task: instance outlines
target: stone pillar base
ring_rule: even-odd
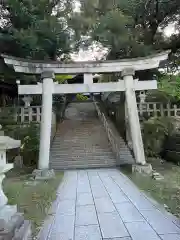
[[[11,219],[17,212],[17,207],[16,205],[10,206],[11,205],[6,205],[0,208],[0,231],[4,230],[11,220]]]
[[[135,164],[137,165],[132,165],[132,172],[137,172],[145,175],[149,175],[152,176],[153,168],[152,170],[152,165],[150,164],[141,165]]]
[[[53,169],[52,170],[46,169],[35,169],[32,174],[35,180],[47,180],[55,178],[55,173]]]
[[[0,239],[4,239],[23,240],[28,240],[32,239],[31,224],[31,222],[30,221],[26,221],[22,213],[15,213],[8,222],[3,221],[3,219],[0,219]]]

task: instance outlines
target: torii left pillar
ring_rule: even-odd
[[[54,85],[53,80],[55,76],[53,72],[43,72],[41,76],[42,82],[42,111],[41,116],[40,137],[40,146],[39,155],[38,170],[34,170],[34,174],[37,180],[38,178],[42,179],[50,178],[55,175],[54,174],[53,170],[49,169],[50,148],[51,133],[52,115],[52,103],[53,97]]]

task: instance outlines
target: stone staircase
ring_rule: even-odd
[[[59,125],[59,127],[51,149],[51,156],[50,167],[54,169],[68,169],[87,168],[110,167],[116,167],[116,159],[113,154],[104,128],[100,120],[98,119],[96,111],[93,103],[89,102],[87,103],[71,103],[68,107],[65,113],[65,119],[63,123]]]

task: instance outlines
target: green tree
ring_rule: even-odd
[[[1,20],[3,23],[0,27],[0,52],[9,54],[14,56],[23,57],[27,57],[35,59],[47,59],[56,60],[58,57],[64,59],[68,55],[71,50],[71,35],[70,30],[67,24],[68,17],[72,10],[72,1],[68,0],[63,1],[55,1],[43,0],[39,1],[35,0],[6,0],[1,6]]]
[[[71,22],[77,37],[77,43],[85,45],[85,42],[90,43],[94,41],[100,42],[105,47],[109,50],[107,58],[110,59],[115,59],[127,57],[133,57],[144,56],[155,50],[165,49],[171,46],[170,41],[164,38],[160,29],[168,25],[171,21],[175,21],[180,11],[180,0],[174,0],[171,1],[167,0],[115,0],[111,1],[105,0],[81,0],[81,12],[74,15]]]
[[[171,76],[167,75],[162,76],[159,80],[158,87],[159,91],[160,91],[170,97],[169,98],[169,99],[174,98],[178,101],[180,101],[180,77],[179,75],[175,76],[176,75]]]

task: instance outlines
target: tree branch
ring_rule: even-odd
[[[53,8],[58,5],[58,2],[59,4],[60,0],[51,0],[50,3],[51,7]]]

